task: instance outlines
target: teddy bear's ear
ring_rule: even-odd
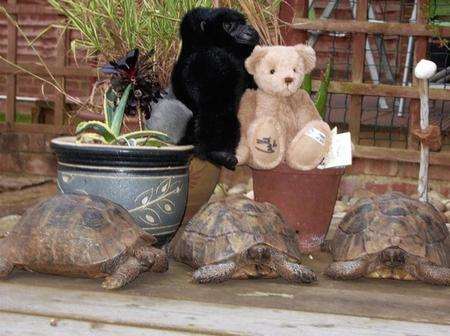
[[[316,54],[313,48],[304,44],[299,44],[294,46],[295,49],[300,56],[303,60],[305,69],[305,73],[310,73],[314,68],[316,64]]]
[[[255,69],[260,60],[266,55],[268,51],[267,47],[257,46],[256,46],[253,51],[251,55],[246,59],[245,63],[245,67],[248,72],[252,75],[256,74],[255,73]]]

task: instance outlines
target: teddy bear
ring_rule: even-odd
[[[284,162],[294,169],[303,170],[309,170],[318,166],[330,148],[331,140],[331,134],[330,127],[322,119],[308,93],[300,88],[305,75],[311,72],[315,66],[316,60],[315,51],[309,46],[302,44],[292,46],[257,46],[245,62],[246,69],[252,75],[258,87],[257,90],[248,89],[241,98],[238,115],[241,126],[241,139],[236,151],[236,155],[239,165],[248,165],[253,168],[260,169],[272,169]]]

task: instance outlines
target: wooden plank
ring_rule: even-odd
[[[409,121],[408,144],[408,148],[413,149],[417,149],[420,143],[417,140],[411,133],[412,129],[415,128],[420,127],[420,101],[417,99],[412,99],[410,103],[409,110]],[[428,37],[416,37],[414,42],[413,61],[413,69],[414,69],[418,62],[422,59],[426,58],[428,46]],[[425,10],[426,10],[424,6],[418,6],[417,19],[417,24],[425,24],[427,21]],[[417,79],[414,75],[414,70],[413,70],[412,81],[414,90],[419,93],[418,87],[418,83]],[[450,97],[450,90],[448,94]]]
[[[36,133],[59,134],[69,134],[72,132],[72,128],[68,127],[57,127],[53,125],[45,124],[32,124],[18,123],[12,124],[4,123],[0,123],[0,132],[15,132]]]
[[[450,326],[450,292],[447,288],[415,282],[363,279],[352,281],[334,281],[322,275],[330,260],[330,256],[323,253],[313,254],[313,259],[304,258],[302,262],[315,270],[319,278],[318,282],[312,286],[290,284],[280,279],[245,281],[228,281],[224,284],[200,286],[192,283],[190,267],[172,261],[168,273],[162,274],[145,273],[134,282],[117,293],[132,296],[188,301],[272,309],[277,309],[324,314],[348,315],[371,318],[401,320],[411,322],[445,324]],[[49,276],[16,270],[5,284],[21,285],[17,290],[22,292],[33,291],[37,285],[51,289],[59,289],[65,291],[77,290],[88,294],[95,292],[108,295],[100,286],[101,280],[78,279]]]
[[[0,312],[17,314],[84,321],[93,321],[101,323],[123,325],[131,327],[148,328],[185,332],[225,335],[300,335],[345,335],[349,334],[370,336],[399,335],[419,335],[448,336],[448,325],[359,317],[335,314],[312,313],[279,309],[269,309],[244,306],[233,306],[209,303],[127,295],[126,292],[115,293],[111,292],[93,292],[41,287],[28,288],[3,282],[0,285]]]
[[[295,18],[306,18],[308,14],[308,0],[285,0],[280,3],[279,18],[282,23],[281,27],[281,31],[285,45],[293,45],[299,43],[304,43],[307,39],[307,32],[305,31],[297,30],[292,28],[291,24]]]
[[[13,124],[15,121],[16,99],[17,91],[17,79],[15,74],[9,74],[6,79],[6,114],[5,119],[7,124]],[[7,58],[11,63],[15,63],[17,58],[17,28],[14,23],[9,20],[7,22]],[[15,0],[8,0],[8,4],[14,5],[18,2]],[[11,19],[15,21],[17,20],[17,15],[11,15]]]
[[[17,15],[18,14],[23,14],[44,15],[52,14],[56,15],[60,15],[57,11],[50,7],[39,5],[27,4],[7,3],[7,4],[3,6],[9,14]]]
[[[55,76],[78,77],[98,77],[100,73],[98,69],[92,67],[86,66],[78,66],[80,67],[72,66],[60,67],[52,65],[47,66],[51,72]],[[39,76],[48,76],[48,72],[43,66],[36,64],[19,64],[17,65],[27,71]],[[27,73],[0,60],[0,74],[16,74]]]
[[[362,83],[364,74],[365,50],[366,34],[362,33],[353,33],[352,42],[352,83]],[[353,143],[358,144],[359,142],[359,138],[361,122],[362,105],[363,95],[352,95],[350,98],[349,117],[348,122]],[[357,2],[357,3],[355,20],[363,22],[367,20],[368,0],[361,0]]]
[[[88,336],[121,336],[125,335],[142,336],[177,336],[185,335],[185,333],[175,331],[159,330],[121,325],[113,325],[106,323],[101,323],[93,321],[79,321],[71,319],[56,319],[48,317],[26,315],[11,313],[0,313],[0,334],[11,336],[23,336],[27,335],[40,336],[58,336],[65,335]]]
[[[292,26],[294,29],[307,30],[329,31],[340,32],[357,32],[361,33],[374,34],[378,33],[387,35],[416,36],[450,36],[450,28],[446,27],[440,27],[435,29],[431,29],[425,24],[398,23],[394,22],[385,22],[381,23],[377,22],[361,22],[349,20],[319,19],[313,20],[297,17],[299,18],[294,19]]]
[[[68,39],[67,33],[65,28],[57,43],[56,48],[56,60],[55,62],[56,66],[64,68],[66,64],[66,54]],[[54,125],[59,126],[63,125],[64,118],[65,112],[65,97],[64,93],[56,92],[55,102],[54,117]],[[61,88],[65,91],[66,84],[65,86],[66,81],[64,76],[59,76],[55,78],[59,83]]]
[[[363,94],[367,96],[403,97],[410,98],[418,98],[419,96],[417,89],[412,87],[381,84],[359,83],[335,81],[330,81],[329,92],[354,95]],[[430,99],[443,100],[450,100],[450,89],[430,89],[429,93],[430,95]],[[312,87],[315,92],[319,89],[320,84],[320,80],[312,80]]]
[[[418,163],[420,158],[420,152],[415,150],[392,148],[379,147],[365,146],[355,146],[354,157],[384,160]],[[450,152],[439,152],[435,153],[430,153],[430,164],[437,165],[450,166]]]

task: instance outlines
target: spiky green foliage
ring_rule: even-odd
[[[120,98],[117,97],[112,90],[108,90],[105,94],[104,99],[104,112],[105,122],[95,121],[80,122],[75,130],[78,137],[78,142],[83,143],[123,144],[134,145],[144,145],[148,146],[159,147],[168,145],[167,141],[169,140],[166,134],[160,132],[147,130],[128,133],[121,135],[121,132],[125,110],[133,85],[129,84]]]
[[[326,100],[327,102],[328,91],[331,78],[331,62],[328,62],[318,91],[315,97],[315,105],[318,111],[322,118],[326,117],[325,116]]]
[[[143,51],[155,50],[155,58],[158,63],[158,76],[164,85],[168,82],[171,68],[178,54],[179,47],[178,26],[184,14],[192,8],[201,6],[212,7],[212,0],[48,0],[49,4],[67,17],[68,28],[80,32],[81,37],[73,41],[71,47],[75,54],[80,50],[84,50],[88,57],[103,58],[99,61],[115,59],[125,54],[136,47]]]

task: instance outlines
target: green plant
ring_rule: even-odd
[[[325,117],[325,112],[326,104],[331,77],[331,62],[328,62],[322,79],[318,90],[315,97],[315,105],[319,113],[324,120]]]
[[[281,32],[282,24],[278,18],[278,13],[280,5],[284,0],[227,0],[222,1],[222,5],[228,7],[236,9],[241,12],[246,16],[248,21],[259,33],[261,40],[261,44],[268,45],[278,45],[283,44],[283,40]]]
[[[170,77],[170,73],[179,51],[178,26],[184,14],[191,9],[199,6],[212,7],[212,0],[78,0],[48,0],[49,4],[61,13],[65,15],[67,19],[66,27],[79,32],[81,36],[72,42],[71,49],[76,56],[82,50],[88,59],[93,59],[98,62],[102,63],[107,60],[115,59],[125,54],[130,50],[137,48],[144,52],[151,50],[155,50],[154,58],[157,64],[157,74],[162,85],[168,84]]]
[[[121,131],[123,123],[125,109],[132,90],[132,84],[128,84],[120,99],[111,88],[104,94],[104,114],[105,122],[95,121],[80,122],[75,130],[78,137],[78,142],[83,143],[97,143],[119,145],[138,145],[158,147],[167,146],[168,137],[164,133],[148,130],[133,132],[121,135]],[[95,132],[86,132],[90,130]]]

